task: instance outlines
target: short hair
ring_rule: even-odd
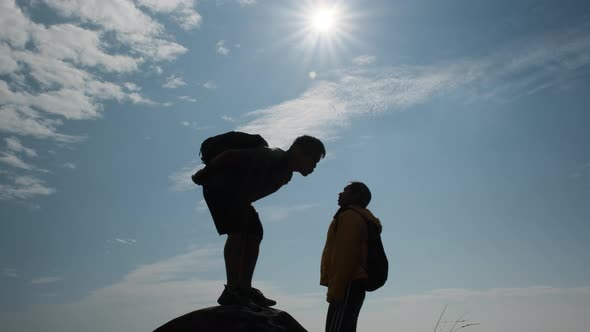
[[[352,181],[354,182],[350,182],[348,186],[353,194],[354,194],[359,198],[359,202],[357,202],[362,208],[366,208],[370,202],[372,197],[371,193],[368,187],[364,183],[356,181]]]
[[[296,138],[292,145],[293,146],[297,145],[307,152],[308,152],[314,155],[319,155],[323,159],[326,153],[324,145],[320,140],[314,137],[308,135],[304,135]]]

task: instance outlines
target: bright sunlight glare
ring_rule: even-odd
[[[319,8],[313,12],[313,16],[311,19],[311,23],[314,31],[327,34],[334,29],[337,22],[337,17],[335,9],[331,8]]]

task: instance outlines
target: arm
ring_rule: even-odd
[[[201,186],[212,182],[219,182],[214,179],[224,175],[220,174],[227,171],[231,174],[239,171],[240,167],[248,163],[248,156],[241,151],[237,150],[229,150],[222,153],[209,162],[206,166],[195,173],[191,178],[194,183]]]
[[[359,214],[353,211],[345,211],[338,216],[339,219],[337,229],[335,233],[334,246],[332,250],[332,266],[334,273],[329,281],[327,298],[330,303],[342,301],[345,296],[347,287],[353,278],[360,261],[363,229],[365,222]]]

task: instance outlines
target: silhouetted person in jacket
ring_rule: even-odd
[[[219,304],[224,305],[253,303],[262,306],[275,306],[276,301],[268,299],[257,289],[252,287],[252,279],[259,253],[259,248],[263,235],[263,228],[257,212],[252,205],[252,203],[275,192],[291,180],[294,171],[306,176],[312,173],[317,164],[325,155],[324,144],[316,138],[306,135],[297,138],[286,152],[277,148],[262,147],[258,148],[229,150],[222,153],[216,157],[202,169],[192,176],[193,182],[203,187],[203,195],[213,219],[218,233],[228,235],[224,249],[224,255],[227,279],[227,285],[218,300]]]
[[[371,192],[365,184],[360,182],[350,182],[338,196],[338,203],[340,207],[329,227],[326,241],[321,260],[321,273],[320,284],[328,287],[326,300],[330,303],[326,320],[326,332],[351,332],[356,331],[358,316],[364,300],[367,275],[367,243],[368,239],[367,222],[374,222],[381,232],[381,222],[366,208],[371,199]]]

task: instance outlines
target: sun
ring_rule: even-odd
[[[337,12],[335,8],[317,8],[312,12],[312,16],[310,20],[311,26],[313,31],[317,33],[324,34],[328,34],[335,29],[338,22],[337,17]]]
[[[359,21],[365,14],[351,6],[348,0],[300,0],[287,2],[293,5],[276,12],[282,25],[290,31],[283,35],[278,44],[291,47],[292,53],[301,63],[310,64],[314,61],[336,64],[342,61],[346,61],[345,57],[350,56],[350,49],[358,47],[361,41],[355,37],[359,30]],[[311,67],[306,69],[306,72],[312,72]]]

